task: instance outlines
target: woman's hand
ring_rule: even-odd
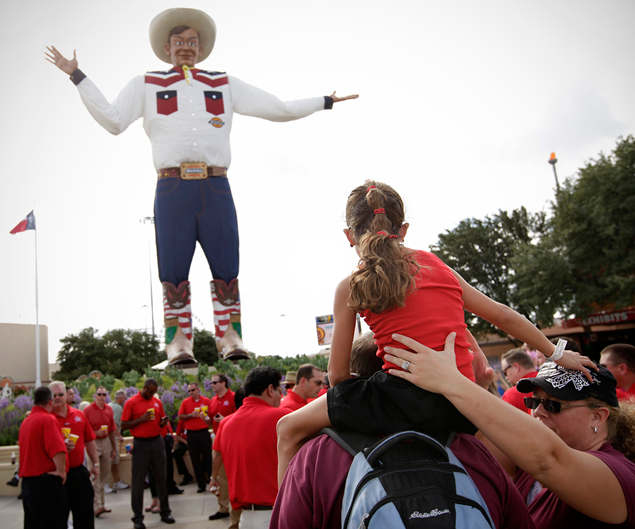
[[[390,347],[385,347],[386,353],[385,360],[400,366],[406,361],[410,362],[406,371],[394,370],[389,370],[390,374],[403,378],[416,385],[431,392],[445,394],[448,390],[456,385],[454,381],[468,380],[457,370],[454,349],[456,333],[452,332],[446,338],[444,351],[440,352],[431,349],[410,338],[396,334],[392,335],[393,339],[403,344],[414,352],[407,351]]]
[[[573,351],[565,350],[561,359],[554,362],[561,366],[579,371],[581,371],[590,382],[593,383],[593,379],[589,371],[584,366],[590,367],[596,371],[600,370],[595,363],[587,357]],[[546,361],[550,361],[548,357]]]

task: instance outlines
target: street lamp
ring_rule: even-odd
[[[560,191],[558,179],[556,169],[557,158],[556,157],[555,152],[552,152],[548,163],[552,165],[553,168],[556,185],[556,195],[558,196]]]

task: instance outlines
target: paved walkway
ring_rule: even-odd
[[[208,492],[197,494],[197,484],[193,483],[182,488],[186,491],[181,495],[170,496],[170,504],[176,523],[172,525],[162,523],[158,514],[147,513],[144,522],[147,528],[200,529],[226,529],[229,524],[229,518],[212,521],[208,521],[208,516],[217,512],[218,506],[216,497]],[[131,521],[132,513],[130,505],[130,490],[121,490],[116,494],[106,494],[106,508],[113,509],[111,513],[103,514],[97,519],[95,525],[96,529],[132,529],[133,525]],[[1,496],[0,501],[0,511],[2,515],[2,529],[23,529],[23,513],[22,502],[15,496]],[[268,527],[271,511],[247,513],[240,522],[240,529],[264,529]],[[145,506],[149,506],[151,501],[150,490],[146,489],[144,496]]]

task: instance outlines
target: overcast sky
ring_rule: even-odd
[[[288,100],[319,95],[360,93],[360,98],[295,122],[278,124],[236,115],[232,133],[233,160],[229,174],[238,214],[241,243],[241,290],[245,347],[260,355],[279,354],[285,356],[318,352],[314,316],[331,313],[334,287],[356,265],[356,255],[342,235],[344,207],[349,191],[369,177],[391,184],[405,199],[410,227],[406,244],[425,250],[461,220],[524,206],[534,212],[548,208],[556,186],[548,155],[555,150],[561,182],[601,151],[609,154],[619,136],[635,133],[635,76],[633,68],[635,1],[623,1],[395,0],[389,3],[375,0],[244,0],[231,2],[191,1],[186,5],[209,12],[218,26],[217,46],[201,67],[226,72]],[[1,323],[35,323],[34,232],[9,235],[9,231],[34,208],[38,227],[39,322],[49,328],[49,360],[54,362],[61,338],[91,325],[103,332],[114,328],[151,329],[150,282],[154,293],[154,316],[158,334],[162,324],[162,305],[152,228],[138,221],[153,214],[155,175],[149,142],[139,121],[115,138],[91,119],[68,77],[44,59],[45,46],[53,44],[68,57],[76,47],[80,67],[111,101],[132,76],[166,66],[151,52],[147,32],[152,17],[175,4],[164,1],[33,1],[0,3],[0,37],[7,61],[2,75],[3,161],[0,219],[0,274],[8,287],[0,307]],[[199,247],[190,274],[195,327],[213,330],[213,314],[209,291],[210,272]]]

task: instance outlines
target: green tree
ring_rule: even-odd
[[[494,300],[509,306],[531,319],[537,313],[538,309],[518,294],[513,263],[514,258],[520,247],[531,247],[549,230],[545,213],[530,214],[525,207],[509,212],[501,210],[496,214],[480,219],[473,218],[462,220],[456,228],[439,235],[438,243],[430,247],[431,251],[463,277],[467,283]],[[490,333],[505,334],[487,322],[466,311],[466,322],[475,336]]]
[[[57,359],[61,368],[55,375],[59,379],[67,381],[75,379],[94,370],[98,370],[103,373],[120,379],[124,372],[132,370],[143,372],[157,361],[165,360],[165,353],[159,350],[159,343],[156,337],[144,332],[120,329],[110,330],[100,337],[96,329],[89,327],[76,334],[69,335],[61,340],[63,345],[58,354]]]
[[[575,295],[569,310],[580,316],[602,309],[618,309],[633,305],[635,300],[635,139],[632,135],[624,139],[620,137],[612,154],[607,156],[600,152],[598,160],[592,160],[579,170],[577,178],[567,179],[558,195],[555,207],[555,234],[564,251],[564,257],[568,265]]]
[[[219,359],[215,338],[214,334],[209,331],[205,330],[194,329],[193,332],[195,357],[199,363],[204,363],[208,365],[214,365]]]
[[[438,243],[430,247],[432,251],[464,277],[467,282],[491,298],[513,308],[541,327],[553,324],[554,315],[566,317],[573,314],[580,316],[602,309],[621,309],[635,304],[635,138],[630,136],[625,139],[619,138],[615,149],[609,157],[601,153],[597,160],[592,160],[579,170],[578,175],[566,180],[558,193],[550,217],[544,213],[530,214],[523,207],[508,214],[505,210],[484,219],[465,219],[454,229],[440,235]],[[479,335],[489,332],[501,332],[470,314],[466,314],[466,322],[474,334]]]

